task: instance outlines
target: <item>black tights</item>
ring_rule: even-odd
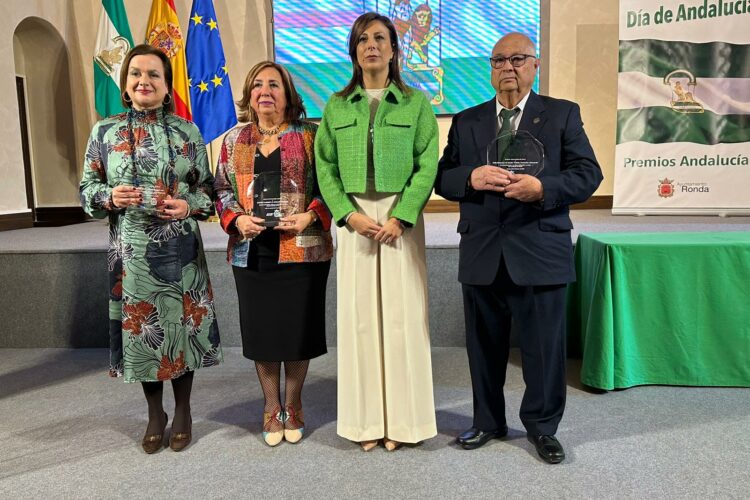
[[[175,401],[175,412],[172,426],[173,432],[187,432],[190,424],[190,399],[194,372],[189,371],[179,377],[171,380]],[[147,401],[149,421],[147,430],[147,434],[159,434],[165,423],[165,413],[163,407],[163,382],[142,382],[143,391]]]
[[[280,386],[281,370],[281,362],[266,362],[256,361],[255,364],[265,399],[264,412],[271,413],[278,412],[281,408]],[[301,393],[309,365],[309,359],[300,361],[283,361],[285,374],[285,390],[284,407],[291,405],[294,410],[299,410],[301,406]],[[274,420],[269,425],[268,431],[273,432],[282,430],[282,424]]]

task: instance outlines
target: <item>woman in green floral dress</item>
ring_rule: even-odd
[[[123,64],[120,80],[123,103],[130,111],[100,121],[94,126],[88,144],[80,190],[82,207],[94,218],[109,217],[109,245],[108,258],[109,288],[110,376],[123,376],[126,382],[141,382],[148,405],[149,422],[142,444],[144,451],[151,453],[161,450],[168,418],[162,406],[163,381],[171,380],[175,398],[175,412],[169,446],[177,452],[191,441],[190,395],[194,370],[221,363],[222,356],[211,287],[197,220],[204,220],[214,212],[211,198],[213,178],[208,167],[205,146],[195,125],[173,114],[172,71],[169,59],[159,50],[147,45],[138,45],[129,52]]]

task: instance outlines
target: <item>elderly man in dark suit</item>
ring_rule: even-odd
[[[508,358],[511,321],[518,330],[526,388],[520,408],[520,418],[540,457],[548,463],[560,463],[565,457],[564,449],[555,436],[565,405],[565,285],[575,279],[568,205],[589,199],[602,180],[601,171],[583,127],[578,105],[572,102],[538,95],[531,90],[539,65],[534,45],[528,37],[519,33],[511,33],[501,38],[493,48],[491,79],[497,95],[492,100],[460,112],[453,119],[446,148],[439,164],[436,192],[446,198],[460,202],[460,218],[457,229],[461,236],[458,280],[462,283],[466,328],[466,340],[473,388],[474,412],[473,427],[457,437],[457,443],[466,449],[478,448],[491,439],[504,437],[507,433],[503,389]],[[538,176],[516,173],[487,164],[487,147],[499,132],[527,131],[544,146],[544,169]]]

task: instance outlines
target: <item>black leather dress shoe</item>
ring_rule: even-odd
[[[528,440],[534,445],[539,456],[546,462],[552,464],[557,464],[561,462],[565,459],[565,452],[560,442],[552,435],[543,435],[537,436],[527,435]]]
[[[508,432],[507,425],[495,431],[483,431],[473,427],[463,433],[456,438],[456,442],[463,448],[469,450],[478,448],[482,446],[492,439],[498,439],[506,436]]]

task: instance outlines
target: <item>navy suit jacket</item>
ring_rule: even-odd
[[[449,200],[460,202],[460,218],[457,229],[461,233],[458,281],[471,285],[488,285],[494,281],[503,256],[513,283],[523,286],[552,285],[575,281],[571,235],[572,223],[569,216],[569,204],[583,202],[591,196],[603,179],[600,167],[584,130],[578,105],[569,101],[539,95],[531,91],[517,130],[527,130],[543,144],[545,155],[544,169],[539,177],[544,189],[544,202],[525,203],[505,198],[501,193],[474,190],[466,186],[473,169],[486,163],[486,148],[498,132],[495,99],[465,110],[454,116],[445,150],[439,164],[436,193]]]

